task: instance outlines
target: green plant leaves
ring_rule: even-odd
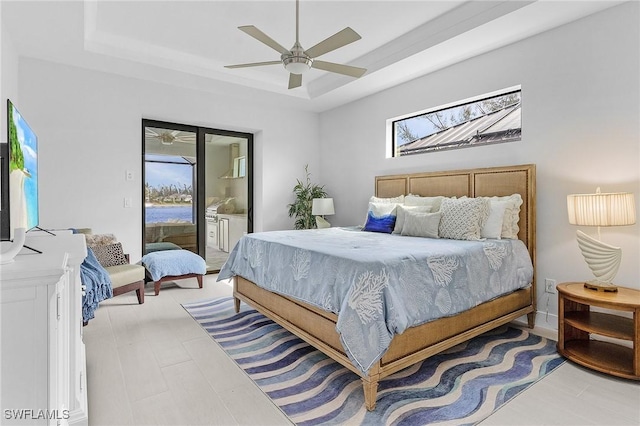
[[[324,185],[320,185],[311,183],[310,174],[308,170],[308,165],[305,165],[306,183],[297,179],[297,184],[293,187],[293,192],[295,196],[295,201],[288,205],[289,209],[289,216],[296,218],[294,225],[296,229],[312,229],[316,228],[315,218],[312,214],[312,204],[314,198],[324,198],[328,195],[324,189]]]

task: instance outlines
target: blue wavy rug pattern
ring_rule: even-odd
[[[182,304],[185,309],[293,422],[299,425],[330,425],[347,424],[378,425],[477,424],[506,402],[560,365],[565,360],[557,354],[554,341],[508,326],[504,326],[463,343],[394,374],[380,381],[376,409],[370,412],[364,408],[364,397],[360,377],[243,303],[239,314],[234,313],[232,297]]]

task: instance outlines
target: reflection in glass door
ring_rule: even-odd
[[[241,237],[251,230],[251,207],[249,166],[251,139],[250,135],[216,131],[206,131],[204,135],[206,168],[205,172],[206,220],[206,262],[213,270],[219,270],[228,257],[229,253]]]
[[[198,217],[195,193],[197,177],[196,132],[179,125],[173,125],[167,128],[146,126],[144,130],[144,195],[145,199],[144,222],[145,229],[144,248],[145,253],[161,250],[180,248],[198,253],[197,235]]]

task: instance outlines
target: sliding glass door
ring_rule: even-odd
[[[189,250],[202,256],[207,262],[208,270],[212,272],[218,271],[241,236],[252,231],[252,135],[243,133],[149,120],[143,120],[143,172],[144,178],[143,253],[178,248]]]
[[[251,231],[250,177],[249,156],[250,136],[209,131],[204,131],[205,158],[208,165],[205,172],[206,191],[206,245],[205,256],[207,263],[219,269],[227,258],[230,251],[244,234]]]

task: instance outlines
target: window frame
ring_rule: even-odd
[[[520,103],[522,103],[522,87],[518,85],[482,94],[477,96],[419,111],[388,119],[387,122],[388,135],[387,142],[387,158],[397,158],[428,153],[430,152],[447,150],[459,148],[458,146],[454,147],[444,147],[437,149],[428,150],[402,155],[398,152],[397,130],[396,132],[397,123],[415,118],[472,104],[484,101],[491,99],[516,93],[520,93]],[[425,138],[434,133],[419,138]],[[489,142],[482,145],[490,144]]]

